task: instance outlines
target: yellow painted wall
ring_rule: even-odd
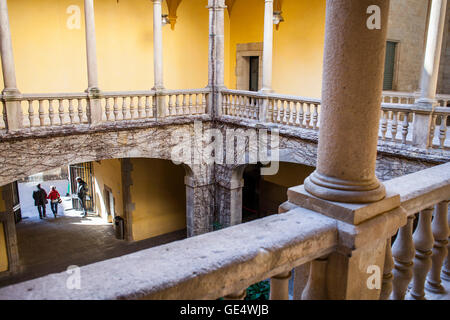
[[[6,243],[4,229],[3,224],[4,223],[0,222],[0,272],[3,272],[8,270],[8,261]]]
[[[105,185],[111,189],[113,194],[115,205],[115,213],[120,216],[123,216],[123,199],[121,167],[121,163],[119,159],[113,159],[111,160],[103,160],[99,162],[93,162],[93,166],[95,189],[95,201],[96,211],[102,218],[107,219],[107,213],[105,203],[110,199],[104,199],[105,195],[104,190]]]
[[[132,213],[132,221],[133,239],[137,241],[175,231],[180,230],[186,227],[186,200],[184,180],[185,172],[181,166],[176,166],[169,161],[153,159],[130,159],[133,167],[132,176],[133,183],[130,189],[131,197],[131,202],[135,204],[135,209]]]
[[[321,97],[321,86],[325,24],[325,0],[283,0],[282,5],[282,14],[286,22],[281,23],[278,32],[274,27],[273,74],[273,89],[279,93],[317,97]],[[264,1],[258,0],[238,0],[234,4],[230,18],[231,28],[230,44],[231,54],[230,72],[231,80],[227,85],[235,89],[236,85],[235,69],[236,65],[236,47],[238,43],[262,42],[264,29]]]
[[[15,0],[8,1],[10,21],[18,87],[23,93],[38,92],[83,92],[87,87],[84,17],[83,0]],[[149,0],[95,0],[97,48],[99,75],[99,85],[102,90],[143,90],[153,88],[153,3]],[[165,86],[172,89],[195,88],[206,87],[208,78],[208,11],[205,0],[184,0],[177,11],[178,19],[174,32],[169,25],[163,27]],[[70,5],[78,5],[81,10],[81,28],[70,30],[67,26],[67,21],[70,16],[66,11]],[[163,14],[168,12],[164,1]]]

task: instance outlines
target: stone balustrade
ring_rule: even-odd
[[[361,259],[363,267],[348,267],[346,273],[358,272],[363,276],[350,284],[353,298],[400,299],[425,299],[425,289],[432,292],[442,292],[441,277],[448,277],[448,205],[450,198],[450,163],[442,165],[387,181],[385,185],[391,198],[395,194],[400,200],[400,206],[356,226],[339,219],[304,208],[290,205],[286,207],[287,212],[127,255],[81,267],[81,288],[77,290],[67,289],[67,273],[54,274],[6,287],[0,289],[0,299],[215,299],[222,297],[232,300],[244,299],[246,287],[263,280],[271,278],[271,299],[289,299],[288,284],[292,269],[310,262],[308,281],[302,294],[302,299],[331,299],[340,298],[332,291],[349,285],[339,279],[356,278],[338,272],[333,254],[351,251],[357,256],[374,242],[387,243],[382,268],[382,288],[369,288],[368,279],[372,274]],[[361,256],[369,260],[373,252],[369,250]],[[412,230],[417,214],[419,220],[417,228]],[[395,236],[391,250],[391,235]]]
[[[317,99],[284,95],[253,92],[227,89],[222,91],[222,116],[263,122],[289,126],[318,131],[320,126],[320,115],[321,101]],[[450,148],[449,138],[447,137],[448,117],[450,113],[450,107],[436,107],[434,111],[428,111],[416,108],[414,104],[415,95],[408,93],[388,94],[384,91],[383,100],[390,103],[382,102],[381,111],[379,137],[382,142],[389,141],[397,144],[406,145],[412,144],[414,131],[413,121],[416,113],[429,115],[431,119],[431,126],[429,134],[430,145],[435,148],[446,149]],[[443,106],[450,100],[450,96],[441,95],[437,97]]]
[[[205,89],[114,92],[101,92],[94,96],[84,93],[32,94],[22,94],[17,98],[22,112],[22,128],[35,130],[44,127],[54,127],[70,125],[109,123],[137,120],[154,120],[173,117],[211,114],[212,95],[209,87]],[[224,89],[221,93],[220,113],[222,117],[228,117],[310,130],[318,132],[320,125],[320,115],[321,103],[319,99],[276,94]],[[416,108],[411,102],[414,98],[415,94],[383,92],[383,101],[381,109],[379,136],[381,142],[390,142],[401,145],[412,145],[414,130],[413,124],[416,113],[425,114],[431,118],[431,123],[428,144],[434,148],[450,149],[450,140],[447,136],[450,107],[437,107],[431,111]],[[7,131],[7,123],[3,105],[0,109],[0,131]],[[99,120],[92,119],[91,106],[101,109]],[[449,101],[450,96],[441,95],[437,97],[443,106]]]
[[[383,91],[382,98],[383,103],[408,104],[414,104],[416,99],[420,98],[420,92],[414,93],[395,91]],[[440,107],[450,107],[450,95],[444,94],[437,94],[436,99]]]
[[[165,99],[165,104],[166,116],[195,115],[207,114],[209,110],[208,105],[208,100],[210,93],[210,89],[197,89],[195,90],[164,90],[162,94]]]

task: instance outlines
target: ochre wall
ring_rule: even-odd
[[[3,224],[4,223],[0,222],[0,272],[3,272],[8,270],[8,261],[6,243],[4,229]]]
[[[282,14],[286,22],[281,23],[278,31],[274,28],[273,73],[273,89],[279,93],[317,97],[321,96],[321,87],[325,18],[325,0],[306,1],[302,0],[284,0],[282,6]],[[264,29],[264,0],[237,0],[234,5],[230,16],[231,32],[230,40],[231,60],[229,65],[231,78],[228,87],[236,88],[236,78],[235,74],[236,62],[236,47],[238,43],[262,42]]]
[[[18,88],[24,93],[59,92],[81,92],[87,88],[86,58],[84,20],[84,5],[82,0],[18,0],[8,1],[11,30]],[[153,5],[151,0],[95,0],[95,7],[99,84],[101,90],[144,90],[153,88]],[[164,63],[165,86],[172,89],[201,88],[207,86],[208,74],[208,11],[205,0],[183,0],[177,12],[178,18],[174,31],[168,25],[163,27]],[[66,24],[70,15],[66,11],[70,5],[78,5],[81,11],[81,28],[69,30]],[[163,13],[168,13],[167,7],[164,1]]]
[[[95,204],[97,213],[103,218],[107,220],[107,215],[105,202],[110,200],[105,198],[104,189],[105,185],[111,189],[114,197],[115,213],[120,216],[123,216],[123,193],[122,186],[121,163],[119,159],[114,159],[112,160],[103,160],[99,162],[93,162],[93,166],[95,189]]]
[[[180,166],[175,166],[171,161],[152,159],[131,159],[131,163],[133,167],[131,174],[132,184],[130,188],[131,200],[135,207],[132,213],[132,221],[133,239],[137,241],[156,236],[183,229],[186,227],[186,194],[184,182],[185,170]]]

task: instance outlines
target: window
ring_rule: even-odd
[[[386,51],[385,68],[384,73],[383,90],[393,90],[394,84],[394,78],[395,66],[396,56],[397,42],[389,41],[387,42]]]

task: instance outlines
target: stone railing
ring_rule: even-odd
[[[23,113],[23,126],[27,128],[43,127],[48,126],[57,126],[81,124],[89,122],[89,112],[90,112],[88,95],[85,93],[59,93],[57,94],[22,94],[19,102]]]
[[[450,195],[450,163],[385,182],[390,195],[396,194],[400,206],[356,226],[349,223],[343,218],[336,218],[293,205],[284,213],[272,216],[116,258],[81,267],[79,271],[81,276],[80,289],[74,290],[67,287],[67,272],[55,274],[6,287],[0,289],[0,299],[216,299],[220,297],[237,300],[245,298],[245,289],[252,284],[271,278],[270,298],[276,300],[289,299],[288,284],[292,269],[311,261],[308,280],[301,299],[321,299],[340,298],[336,293],[340,287],[350,285],[354,298],[370,297],[377,299],[403,299],[409,297],[420,299],[425,296],[424,287],[437,293],[442,289],[440,275],[447,251],[449,231],[447,218]],[[365,260],[375,253],[369,250],[360,261],[364,266],[347,267],[347,275],[338,272],[331,256],[340,253],[350,257],[353,249],[359,252],[375,241],[386,246],[384,264],[380,266],[382,277],[382,288],[368,288],[367,279],[371,274],[366,271]],[[350,280],[352,271],[364,275],[349,284],[335,279],[346,278]],[[448,258],[442,273],[447,279],[450,274]],[[413,224],[419,211],[417,229],[413,233]],[[391,250],[391,237],[397,233],[396,238]],[[411,290],[407,297],[408,286],[412,279]],[[371,208],[376,211],[376,205]]]
[[[395,91],[383,91],[382,98],[384,103],[409,104],[414,104],[415,100],[420,97],[420,93],[399,92]],[[441,107],[450,107],[450,95],[444,94],[437,94],[436,99]]]
[[[167,116],[194,115],[206,114],[209,110],[208,105],[208,100],[211,90],[206,88],[205,89],[185,90],[164,90],[161,96],[165,97],[165,111]]]
[[[229,117],[291,126],[318,131],[320,126],[320,115],[321,101],[317,99],[275,94],[261,94],[263,93],[227,89],[221,91],[222,99],[221,116]],[[450,148],[447,136],[447,120],[450,113],[450,107],[436,107],[434,112],[417,109],[414,105],[406,102],[414,102],[414,97],[407,93],[400,93],[383,97],[384,101],[389,100],[390,104],[383,102],[381,106],[381,115],[379,135],[381,141],[389,141],[399,144],[408,145],[412,144],[414,132],[414,117],[417,112],[421,114],[428,114],[431,118],[432,125],[429,133],[430,145],[436,148],[445,149]],[[440,98],[445,97],[441,94]]]
[[[102,121],[112,122],[125,120],[146,119],[152,119],[156,117],[156,105],[155,107],[156,100],[154,91],[139,91],[135,92],[103,92],[101,95],[102,117]]]
[[[201,115],[209,112],[209,101],[210,89],[179,90],[112,92],[100,92],[94,95],[86,93],[22,94],[14,100],[16,110],[19,110],[19,129],[13,130],[28,129],[36,129],[46,127],[56,127],[69,125],[92,124],[118,122],[132,120],[143,120],[179,116]],[[0,110],[0,131],[8,129],[8,121],[3,101]]]

